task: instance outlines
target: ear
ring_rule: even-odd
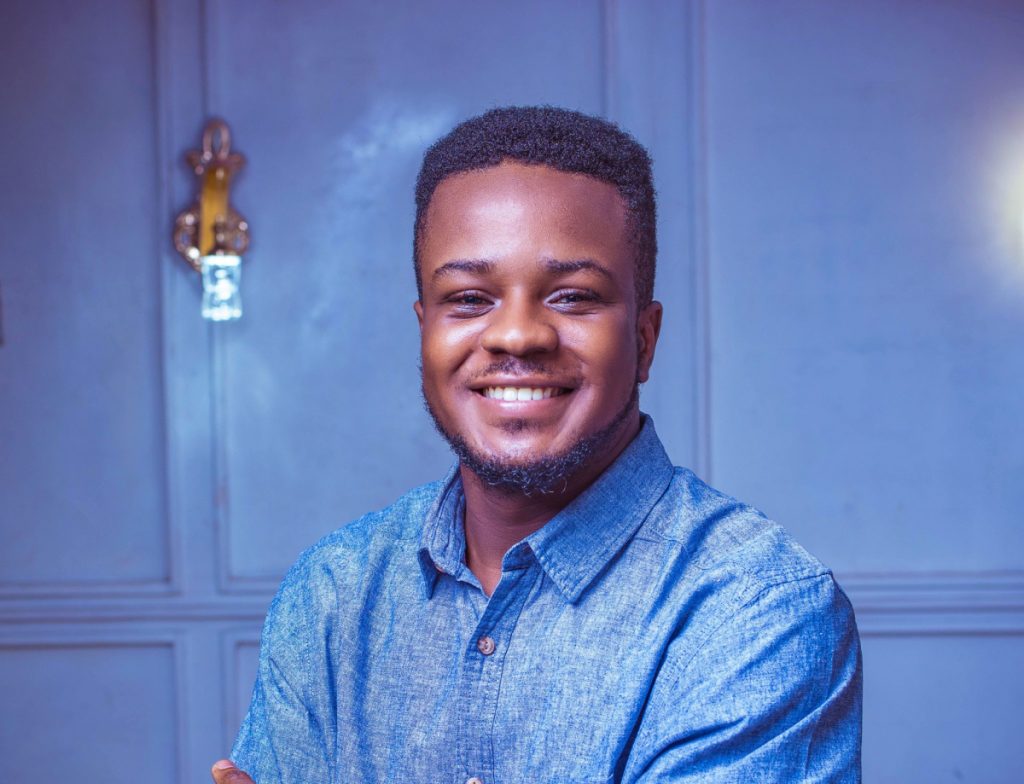
[[[413,307],[417,317],[420,331],[422,332],[424,315],[422,302],[420,300],[416,300],[413,304]]]
[[[638,352],[638,379],[641,384],[648,380],[650,368],[653,361],[657,342],[660,332],[663,308],[660,302],[653,301],[638,313],[637,328]]]

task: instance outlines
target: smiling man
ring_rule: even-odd
[[[459,459],[448,476],[336,531],[305,553],[286,577],[267,617],[252,703],[231,757],[213,768],[218,783],[248,782],[326,782],[787,782],[859,780],[861,685],[859,644],[851,607],[827,570],[760,513],[710,488],[685,469],[673,468],[649,419],[638,409],[638,386],[648,378],[660,329],[661,305],[654,301],[655,203],[648,155],[632,138],[605,121],[558,108],[506,108],[463,123],[427,151],[418,181],[415,250],[424,399],[436,425]]]

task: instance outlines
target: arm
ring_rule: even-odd
[[[324,571],[309,564],[309,559],[301,559],[286,577],[270,608],[262,635],[257,676],[249,709],[232,750],[231,757],[238,769],[246,771],[258,784],[304,784],[334,780],[334,731],[333,688],[330,680],[329,643],[335,596],[333,583]],[[219,778],[215,768],[214,777],[218,784],[235,784],[235,778]],[[221,776],[236,776],[236,771],[226,767]]]
[[[665,782],[860,782],[861,672],[860,647],[852,608],[829,574],[777,583],[760,589],[722,620],[697,651],[685,662],[672,659],[672,648],[656,681],[622,780],[642,784]]]

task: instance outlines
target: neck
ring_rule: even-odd
[[[466,503],[465,514],[466,564],[480,582],[486,595],[490,596],[500,579],[502,559],[510,548],[542,527],[596,480],[614,461],[639,432],[639,412],[628,419],[612,446],[568,479],[564,490],[555,493],[528,495],[489,485],[464,465],[460,469]]]

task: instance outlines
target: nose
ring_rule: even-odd
[[[539,353],[549,353],[557,349],[559,342],[558,332],[549,319],[548,314],[542,304],[533,304],[526,297],[512,296],[507,298],[490,312],[487,326],[481,337],[482,346],[491,353],[524,356]]]

